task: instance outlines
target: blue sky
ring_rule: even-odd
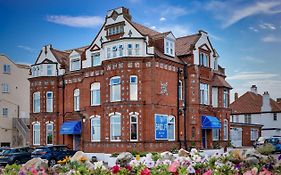
[[[91,43],[101,26],[107,10],[121,6],[129,8],[134,20],[135,21],[160,31],[167,31],[171,30],[176,36],[181,36],[194,33],[201,29],[203,29],[209,33],[212,43],[217,50],[220,56],[219,63],[226,68],[226,73],[229,81],[234,88],[231,93],[237,92],[241,95],[248,90],[252,84],[257,84],[259,93],[262,93],[267,90],[273,98],[281,97],[281,57],[279,53],[281,48],[281,0],[261,0],[257,1],[245,0],[222,1],[210,0],[206,1],[184,0],[117,0],[106,0],[102,1],[88,0],[83,1],[65,0],[27,0],[23,1],[19,0],[0,0],[0,53],[7,55],[16,62],[33,64],[42,46],[50,43],[56,48],[61,50],[74,48],[87,45]]]

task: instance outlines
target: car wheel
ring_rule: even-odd
[[[49,162],[49,166],[52,167],[55,165],[56,165],[57,161],[55,159],[51,159]]]
[[[20,165],[20,161],[19,160],[15,160],[14,163],[15,164]]]

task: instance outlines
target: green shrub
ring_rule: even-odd
[[[116,152],[114,153],[113,154],[112,152],[111,157],[116,157],[120,154]]]
[[[271,144],[265,144],[265,145],[258,148],[257,149],[258,152],[264,155],[268,155],[274,152],[275,149],[273,145]]]
[[[21,167],[21,165],[14,164],[12,165],[6,165],[3,171],[3,174],[6,175],[17,175]]]

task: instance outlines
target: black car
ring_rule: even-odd
[[[32,153],[32,158],[34,158],[39,157],[43,159],[47,159],[50,167],[56,164],[57,162],[58,161],[63,159],[68,156],[72,156],[77,152],[75,151],[70,149],[66,146],[62,145],[58,145],[56,146],[45,146],[36,148]]]
[[[25,163],[31,159],[31,154],[33,150],[32,148],[26,147],[21,147],[17,148],[12,148],[6,149],[1,153],[0,158],[0,165],[13,164],[20,164]]]
[[[0,147],[0,155],[5,151],[3,150],[7,150],[9,148],[7,147]]]

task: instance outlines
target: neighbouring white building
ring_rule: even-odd
[[[230,106],[232,110],[231,118],[231,122],[238,123],[263,125],[261,132],[261,136],[266,137],[277,136],[281,136],[281,106],[280,99],[275,100],[271,99],[268,92],[264,92],[263,95],[258,94],[256,85],[253,85],[250,90],[238,98],[238,94],[235,94],[235,100]],[[251,140],[256,139],[258,131],[254,129],[251,133]]]
[[[30,108],[29,101],[30,103],[29,82],[28,80],[30,72],[30,69],[28,65],[17,64],[4,55],[0,55],[0,83],[1,87],[0,98],[0,147],[7,146],[7,147],[14,146],[21,146],[28,145],[29,131],[29,116]]]

